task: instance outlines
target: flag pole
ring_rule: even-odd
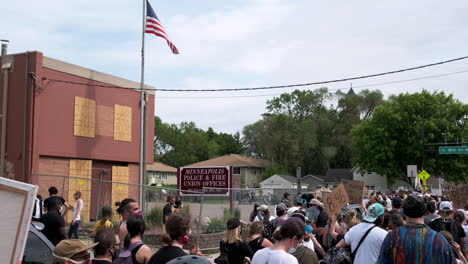
[[[141,72],[140,107],[140,141],[139,178],[139,200],[140,208],[143,208],[143,186],[145,183],[145,178],[146,162],[145,158],[146,154],[146,135],[145,131],[146,125],[146,100],[144,85],[144,58],[145,38],[146,16],[146,0],[143,0],[142,23],[142,36],[141,59]]]

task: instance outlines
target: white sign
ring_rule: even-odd
[[[414,178],[418,176],[417,167],[417,165],[407,165],[407,177]]]
[[[30,225],[34,203],[38,187],[34,185],[27,184],[20,182],[0,177],[0,210],[3,214],[0,223],[0,233],[2,237],[0,240],[0,263],[7,263],[16,264],[18,259],[22,258]]]

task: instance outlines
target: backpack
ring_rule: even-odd
[[[271,240],[273,232],[275,231],[275,228],[274,228],[272,223],[269,221],[265,219],[262,222],[263,226],[262,235],[262,237],[267,239],[270,240]]]
[[[434,226],[435,230],[435,231],[439,232],[442,231],[446,231],[452,234],[454,241],[458,243],[460,240],[457,223],[453,220],[445,221],[441,218],[436,218],[438,219],[434,219],[433,222],[435,224],[430,223],[431,226]]]
[[[137,264],[136,259],[136,254],[140,248],[143,244],[141,240],[132,244],[126,249],[119,254],[117,258],[113,261],[113,264]]]
[[[228,255],[229,251],[228,249],[224,247],[224,245],[223,241],[220,241],[220,254],[215,260],[214,258],[214,263],[219,264],[229,264]]]

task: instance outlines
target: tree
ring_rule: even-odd
[[[371,171],[386,175],[390,183],[398,179],[409,181],[405,174],[407,165],[416,164],[433,175],[444,176],[447,180],[464,181],[468,176],[468,157],[460,155],[439,155],[436,147],[425,144],[430,143],[459,142],[468,139],[468,106],[454,99],[452,95],[446,95],[442,92],[431,93],[425,91],[414,94],[402,94],[390,97],[388,101],[376,108],[372,116],[353,128],[352,134],[355,164],[363,171]]]
[[[244,150],[239,133],[232,135],[224,133],[216,133],[211,127],[206,131],[199,128],[192,122],[183,122],[178,125],[163,123],[159,117],[155,117],[155,138],[154,142],[156,159],[166,164],[176,167],[184,166],[216,157],[228,154],[241,154]]]
[[[378,91],[363,91],[358,94],[351,93],[347,94],[339,92],[335,94],[331,93],[325,88],[311,91],[304,91],[296,90],[291,93],[285,93],[267,102],[266,111],[262,119],[253,124],[244,127],[243,134],[243,139],[247,152],[272,160],[274,164],[281,167],[294,174],[297,166],[302,167],[304,172],[309,173],[324,174],[331,167],[351,168],[351,128],[363,119],[369,117],[376,106],[382,102],[382,94]],[[332,104],[338,100],[336,107]]]

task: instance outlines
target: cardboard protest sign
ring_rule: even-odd
[[[3,214],[2,221],[0,221],[0,234],[2,234],[2,239],[0,239],[0,263],[12,263],[16,264],[18,259],[23,256],[24,249],[28,233],[32,215],[33,207],[37,192],[37,186],[32,185],[0,177],[0,199],[1,203],[0,208],[3,212],[7,212],[9,213]]]
[[[329,194],[327,196],[325,199],[323,199],[327,213],[330,217],[332,215],[336,215],[349,203],[349,199],[343,184],[341,184],[336,188]]]
[[[362,181],[351,180],[343,179],[343,184],[348,196],[350,205],[351,204],[360,204],[362,203],[364,188],[364,182]]]

